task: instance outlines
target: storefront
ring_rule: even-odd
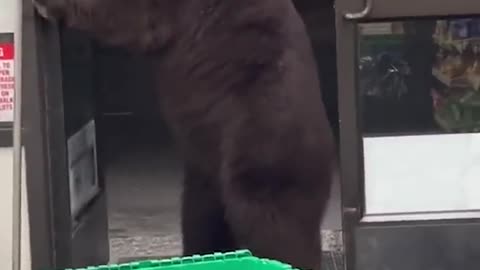
[[[480,265],[480,209],[480,177],[480,14],[480,3],[470,0],[449,1],[445,0],[337,0],[335,4],[337,45],[338,105],[340,129],[341,179],[341,213],[343,225],[343,250],[347,270],[477,270]],[[24,199],[24,224],[22,262],[25,269],[59,269],[108,263],[109,250],[106,197],[103,163],[98,161],[99,137],[102,127],[97,104],[101,78],[97,77],[99,47],[81,33],[63,28],[36,18],[30,1],[24,1],[21,56],[22,66],[24,168],[27,193]],[[5,221],[11,220],[11,178],[13,102],[12,73],[10,69],[15,57],[10,51],[13,42],[15,6],[13,0],[4,0],[0,6],[0,158],[5,186],[1,188],[5,209],[0,213]],[[0,265],[7,270],[10,266],[11,249],[0,249]],[[8,242],[11,229],[10,225],[1,229],[1,238]]]

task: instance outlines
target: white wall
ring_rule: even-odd
[[[13,149],[10,147],[6,148],[0,148],[0,269],[11,269],[12,257],[12,206],[13,170]],[[31,270],[30,246],[30,242],[27,199],[26,192],[25,163],[23,158],[23,173],[22,196],[22,249],[22,270]]]
[[[0,33],[9,32],[14,32],[15,12],[13,12],[15,7],[15,0],[0,0]]]
[[[0,148],[0,269],[11,269],[12,257],[12,205],[13,197],[12,199],[13,163],[13,151],[11,147]],[[25,161],[23,164],[22,207],[22,270],[31,270],[30,247],[30,240],[28,218],[28,210],[26,198],[25,169]],[[14,32],[15,14],[15,0],[0,0],[0,33],[10,33]]]

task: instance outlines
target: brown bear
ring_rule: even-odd
[[[200,254],[246,248],[258,256],[279,260],[304,269],[320,269],[321,252],[320,225],[330,191],[332,172],[337,165],[335,144],[322,101],[316,64],[306,29],[291,0],[37,0],[37,9],[42,16],[58,19],[68,27],[83,30],[105,44],[120,46],[149,55],[154,64],[159,104],[184,156],[185,172],[182,212],[183,247],[185,255]]]

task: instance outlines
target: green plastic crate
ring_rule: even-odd
[[[239,250],[239,251],[223,253],[216,253],[209,255],[197,255],[189,257],[175,258],[159,260],[152,260],[114,265],[110,265],[82,268],[76,270],[297,270],[288,265],[275,260],[263,259],[253,256],[251,252],[247,250]],[[68,270],[73,270],[75,269],[65,269]]]

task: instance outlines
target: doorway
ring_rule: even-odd
[[[172,257],[181,255],[182,249],[181,243],[180,220],[181,187],[183,178],[183,169],[181,159],[177,154],[173,140],[160,114],[150,76],[148,59],[139,55],[133,55],[125,51],[114,48],[96,47],[95,57],[97,66],[97,74],[98,90],[97,101],[99,112],[99,159],[103,164],[104,175],[107,188],[110,249],[110,262],[126,262],[135,260]]]
[[[180,200],[183,172],[181,160],[176,152],[174,143],[160,115],[151,81],[148,58],[133,54],[117,48],[102,47],[95,43],[94,53],[97,89],[96,102],[98,110],[98,134],[99,159],[102,164],[107,189],[111,262],[124,262],[148,258],[156,258],[178,256],[181,252],[180,213]],[[337,113],[335,39],[333,2],[310,1],[300,0],[296,4],[307,25],[317,59],[321,60],[319,74],[322,79],[323,92],[330,118],[338,136]],[[325,269],[342,269],[343,262],[341,225],[340,179],[336,178],[333,187],[331,200],[321,229],[324,248],[324,257]]]
[[[118,263],[153,258],[175,257],[181,254],[180,215],[180,197],[183,172],[181,160],[175,150],[175,145],[160,115],[149,70],[149,58],[116,48],[99,46],[80,31],[75,31],[41,20],[27,23],[38,48],[38,53],[28,59],[35,63],[27,66],[36,66],[38,61],[39,82],[26,93],[31,102],[38,105],[35,111],[27,109],[29,116],[39,125],[38,129],[42,136],[32,135],[28,140],[30,145],[42,146],[34,156],[46,164],[32,161],[30,182],[38,186],[40,177],[44,188],[50,191],[39,194],[32,187],[34,199],[30,200],[31,210],[41,206],[49,212],[44,217],[44,230],[50,233],[46,238],[52,248],[45,251],[45,243],[32,242],[32,250],[41,250],[45,253],[33,252],[33,262],[42,261],[42,269],[78,267],[109,263]],[[295,4],[305,21],[319,65],[319,71],[328,115],[338,139],[338,123],[336,89],[336,69],[333,1],[297,0]],[[323,245],[324,269],[343,270],[343,256],[340,187],[340,180],[338,176],[334,182],[331,199],[321,228]],[[39,167],[46,168],[45,177],[34,173],[39,171]],[[33,150],[26,155],[33,157]],[[33,92],[41,97],[30,96]],[[37,227],[32,234],[41,230]],[[28,10],[33,11],[29,2]]]
[[[32,242],[32,250],[42,250],[45,254],[33,252],[33,262],[41,261],[42,268],[67,268],[146,259],[179,256],[181,251],[180,218],[180,197],[183,172],[180,158],[176,152],[174,143],[160,115],[152,82],[148,58],[116,48],[100,46],[94,42],[84,33],[41,20],[26,23],[38,47],[38,53],[28,59],[34,62],[29,66],[36,67],[38,62],[38,86],[33,86],[25,93],[31,102],[39,105],[36,109],[26,108],[31,119],[39,118],[38,135],[29,137],[28,144],[41,146],[41,151],[26,153],[30,158],[34,156],[43,162],[32,162],[30,181],[50,191],[38,194],[32,185],[33,194],[30,203],[31,210],[41,207],[48,210],[42,221],[43,229],[51,234],[46,238],[52,248],[45,251],[45,243]],[[333,5],[311,5],[319,1],[298,1],[298,9],[306,21],[317,59],[329,62],[320,64],[319,76],[327,79],[322,80],[326,103],[331,105],[327,110],[333,126],[337,122],[336,109],[335,43]],[[325,269],[342,269],[343,255],[340,202],[340,184],[338,176],[334,182],[331,200],[321,229],[323,244]],[[40,168],[46,168],[45,176],[35,174]],[[31,234],[41,231],[36,227]],[[323,34],[316,37],[318,31]]]

